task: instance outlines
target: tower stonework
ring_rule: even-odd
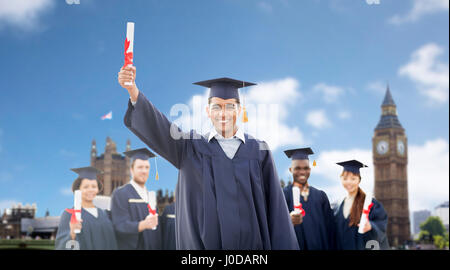
[[[388,222],[387,235],[390,246],[404,245],[406,241],[410,240],[410,231],[409,208],[408,193],[407,170],[408,156],[407,139],[404,128],[401,125],[397,117],[396,103],[395,105],[388,85],[382,107],[382,114],[379,122],[374,131],[374,135],[372,139],[375,184],[374,189],[375,198],[382,203],[388,215]]]
[[[103,154],[99,155],[95,139],[92,141],[91,148],[91,154],[90,158],[92,166],[104,173],[97,175],[97,179],[103,184],[103,189],[98,194],[97,199],[101,197],[100,208],[109,207],[110,203],[110,197],[115,189],[130,182],[131,177],[130,166],[131,165],[130,158],[117,152],[116,144],[111,138],[107,137],[106,142],[105,150]],[[170,203],[174,202],[174,195],[167,190],[164,196],[162,190],[157,190],[157,205],[159,213],[163,213],[164,208]],[[131,151],[131,143],[129,139],[127,139],[125,151]]]
[[[96,144],[95,140],[92,141],[91,152],[91,166],[92,166],[103,172],[103,174],[98,175],[98,179],[103,185],[103,190],[100,191],[98,195],[111,196],[114,189],[125,184],[129,182],[130,178],[130,172],[129,170],[130,162],[129,158],[117,152],[116,144],[111,138],[107,137],[106,141],[105,152],[99,156],[97,154]],[[128,139],[127,142],[126,149],[129,150],[130,148],[130,142]]]

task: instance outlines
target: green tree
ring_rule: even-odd
[[[449,233],[447,233],[449,232],[445,233],[444,240],[444,248],[449,248]]]
[[[445,245],[445,240],[443,236],[439,235],[436,235],[432,238],[434,238],[434,245],[439,249],[444,249]]]
[[[430,216],[427,220],[420,225],[420,229],[423,231],[427,231],[431,237],[430,241],[434,239],[434,236],[439,236],[437,235],[444,237],[445,235],[445,228],[440,218],[434,216]]]
[[[423,231],[422,229],[419,234],[418,241],[422,243],[430,243],[431,239],[430,233],[427,231]]]

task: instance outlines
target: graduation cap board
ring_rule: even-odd
[[[235,98],[239,100],[239,94],[238,89],[249,86],[256,85],[255,83],[246,82],[229,78],[219,78],[217,79],[207,80],[194,83],[194,84],[210,88],[209,98],[214,97],[218,97],[224,99],[228,99]]]
[[[314,154],[314,153],[311,148],[307,147],[309,148],[302,148],[286,150],[284,152],[288,158],[290,158],[293,160],[301,160],[308,159],[309,161],[309,155]]]
[[[337,163],[335,163],[341,166],[343,166],[344,171],[348,171],[353,173],[360,174],[360,168],[363,168],[368,167],[368,166],[356,160],[348,160],[350,161],[346,161]]]
[[[218,97],[224,99],[229,99],[234,98],[240,101],[238,89],[250,86],[256,85],[255,83],[247,82],[233,79],[229,78],[219,78],[217,79],[207,80],[194,83],[194,84],[210,88],[209,98]],[[244,123],[248,122],[248,119],[244,100],[243,113],[243,121]]]
[[[97,179],[97,174],[101,174],[102,172],[93,167],[90,166],[88,167],[72,168],[71,170],[78,174],[80,178],[84,179],[88,179],[92,180]]]
[[[284,152],[288,158],[290,158],[293,160],[309,160],[309,155],[315,154],[314,153],[311,148],[307,147],[308,148],[301,148],[286,150]],[[316,166],[316,162],[314,159],[313,166]]]
[[[147,160],[150,158],[155,158],[155,164],[156,174],[155,179],[158,180],[159,178],[158,170],[157,168],[156,155],[146,148],[141,148],[137,149],[124,152],[123,153],[131,159],[134,160],[138,159],[143,160]]]
[[[149,150],[146,148],[141,148],[137,149],[124,152],[123,153],[127,156],[133,160],[138,159],[145,160],[149,160],[147,159],[155,157],[155,154],[154,154]]]

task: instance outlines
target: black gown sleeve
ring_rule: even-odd
[[[187,143],[192,134],[182,132],[178,126],[171,122],[146,98],[141,91],[134,107],[129,99],[128,108],[124,120],[125,125],[148,146],[162,157],[167,160],[177,168],[181,167],[182,158],[186,151]]]

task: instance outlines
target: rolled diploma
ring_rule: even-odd
[[[78,212],[76,212],[75,211],[75,216],[78,222],[79,221],[81,220],[81,212],[79,212],[77,211],[79,210],[81,211],[81,190],[76,190],[74,193],[74,210]],[[81,232],[79,229],[75,229],[74,232],[76,234],[80,233]]]
[[[130,42],[130,44],[126,53],[131,52],[133,52],[134,38],[134,23],[132,22],[127,22],[127,30],[126,37]],[[132,84],[132,82],[126,82],[123,84],[131,86]]]
[[[151,209],[156,211],[156,195],[154,191],[150,191],[149,190],[148,195],[149,202]],[[156,230],[157,229],[157,225],[156,227],[152,228],[152,230]],[[149,214],[149,215],[153,216],[150,214]]]
[[[363,234],[363,230],[365,226],[368,221],[368,213],[367,216],[364,212],[364,210],[366,211],[370,210],[368,208],[369,206],[372,202],[372,195],[367,193],[365,199],[363,209],[363,213],[361,214],[360,223],[358,231],[358,233]]]
[[[299,187],[295,186],[292,189],[293,194],[294,214],[301,214],[301,211],[297,208],[294,207],[301,205],[300,204],[300,191]]]

